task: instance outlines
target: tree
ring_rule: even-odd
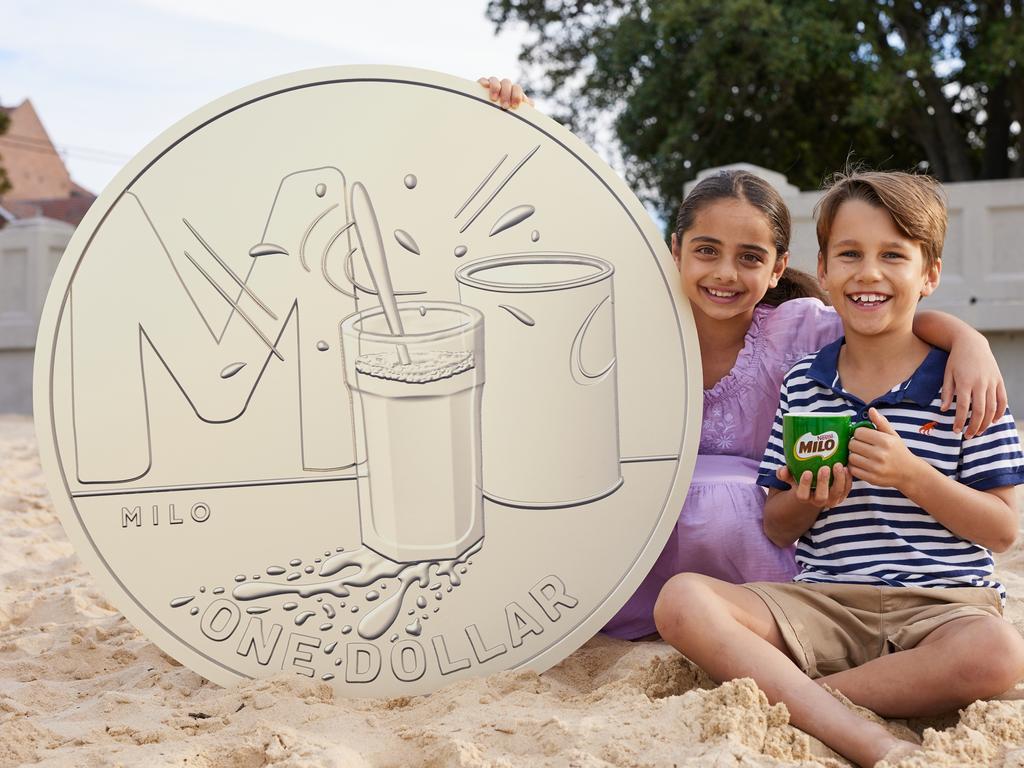
[[[1024,176],[1024,71],[1024,0],[940,3],[917,0],[590,0],[489,0],[488,15],[495,24],[524,23],[534,34],[519,58],[540,77],[527,81],[529,89],[554,103],[557,117],[586,138],[594,139],[595,126],[611,124],[628,182],[669,221],[681,195],[682,185],[703,168],[746,160],[782,172],[801,188],[817,188],[830,172],[843,168],[851,158],[875,168],[924,168],[944,182]]]
[[[9,178],[2,164],[2,156],[0,156],[0,197],[12,188]],[[2,109],[0,109],[0,137],[5,134],[9,126],[10,119],[7,113]]]

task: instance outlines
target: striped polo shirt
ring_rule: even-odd
[[[786,490],[790,487],[776,478],[776,470],[785,464],[783,445],[783,415],[790,411],[848,415],[857,420],[867,419],[872,406],[885,416],[912,452],[945,475],[978,490],[1024,484],[1024,462],[1013,418],[1008,411],[983,433],[967,440],[951,431],[956,412],[940,410],[940,392],[948,354],[934,347],[911,377],[869,404],[842,389],[837,368],[842,338],[798,362],[785,377],[770,439],[759,470],[758,485]],[[894,488],[882,488],[854,479],[849,496],[838,506],[823,510],[811,528],[800,537],[795,555],[801,570],[794,581],[860,583],[895,586],[948,587],[993,587],[1005,601],[1005,588],[993,578],[993,554],[984,547],[957,536]]]

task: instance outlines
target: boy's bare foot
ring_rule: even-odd
[[[903,758],[922,750],[920,745],[910,742],[894,739],[896,744],[888,748],[878,762],[874,763],[876,768],[883,763],[889,766],[895,765]]]

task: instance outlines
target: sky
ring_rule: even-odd
[[[314,67],[349,64],[391,64],[436,70],[469,79],[492,74],[521,78],[517,55],[528,34],[523,28],[511,28],[498,35],[485,14],[486,0],[286,0],[19,0],[4,0],[0,31],[0,104],[12,106],[29,97],[75,181],[98,194],[127,160],[168,127],[201,106],[240,87],[281,74]]]

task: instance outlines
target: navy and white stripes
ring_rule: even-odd
[[[788,412],[832,413],[866,420],[868,408],[875,407],[886,417],[912,452],[945,475],[981,491],[1024,483],[1024,460],[1010,411],[983,433],[967,441],[951,431],[956,413],[940,411],[940,392],[947,354],[933,349],[911,378],[868,405],[841,389],[836,370],[842,339],[797,363],[785,377],[769,443],[759,470],[758,484],[788,490],[774,473],[785,464],[782,435],[782,415]],[[1005,589],[992,577],[993,562],[990,550],[957,536],[895,489],[876,487],[855,479],[849,497],[837,507],[824,510],[797,544],[796,559],[802,570],[795,580],[805,582],[841,582],[907,586],[952,587],[994,587],[1005,600]]]

